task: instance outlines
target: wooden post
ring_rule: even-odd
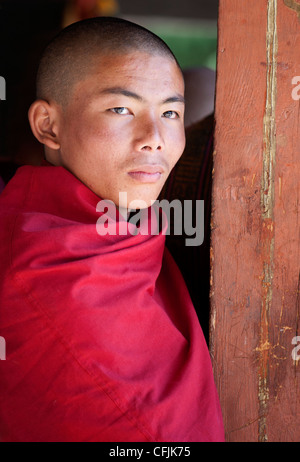
[[[300,48],[300,4],[295,0],[255,0],[251,2],[236,0],[220,0],[216,101],[216,120],[212,212],[210,349],[223,412],[227,442],[300,441],[300,313],[299,298],[300,236],[300,167],[300,76],[299,52]]]

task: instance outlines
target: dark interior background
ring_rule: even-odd
[[[74,6],[76,0],[0,0],[0,74],[6,81],[5,100],[0,100],[0,175],[5,179],[10,176],[8,161],[21,166],[23,163],[39,164],[42,154],[42,147],[36,142],[31,133],[27,119],[27,112],[35,94],[35,76],[39,57],[44,47],[53,36],[67,23],[75,19],[66,11]],[[80,14],[93,15],[97,14],[121,16],[130,19],[147,27],[165,40],[176,55],[183,69],[189,70],[201,67],[214,71],[216,66],[217,28],[218,0],[164,0],[97,0],[78,0],[86,8],[89,3],[97,3],[97,9]],[[198,80],[192,83],[197,91]],[[208,82],[205,76],[204,85]]]
[[[119,0],[120,10],[125,14],[148,15],[167,17],[171,17],[207,19],[217,20],[218,0],[187,0],[183,1],[177,0],[148,0],[144,1],[136,0]]]

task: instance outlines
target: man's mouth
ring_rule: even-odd
[[[164,172],[164,168],[160,165],[153,165],[149,164],[147,165],[143,165],[133,169],[133,170],[128,171],[128,175],[134,180],[141,183],[154,183],[160,180]]]

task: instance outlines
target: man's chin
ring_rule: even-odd
[[[129,212],[143,209],[148,208],[157,200],[160,190],[158,193],[146,194],[144,196],[140,197],[135,197],[132,195],[127,194],[127,192],[119,192],[119,199],[117,204],[118,208],[127,208]]]

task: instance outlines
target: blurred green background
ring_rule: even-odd
[[[205,22],[192,20],[164,19],[159,18],[155,19],[147,18],[140,19],[135,17],[127,17],[137,22],[139,22],[162,38],[169,46],[176,56],[182,68],[186,68],[203,66],[215,70],[216,66],[217,36],[217,26],[216,22],[210,21]]]
[[[172,50],[183,68],[204,66],[216,70],[217,34],[218,0],[172,0],[174,1],[151,0],[142,1],[136,0],[118,0],[119,11],[120,15],[139,23],[151,30],[165,40]]]

